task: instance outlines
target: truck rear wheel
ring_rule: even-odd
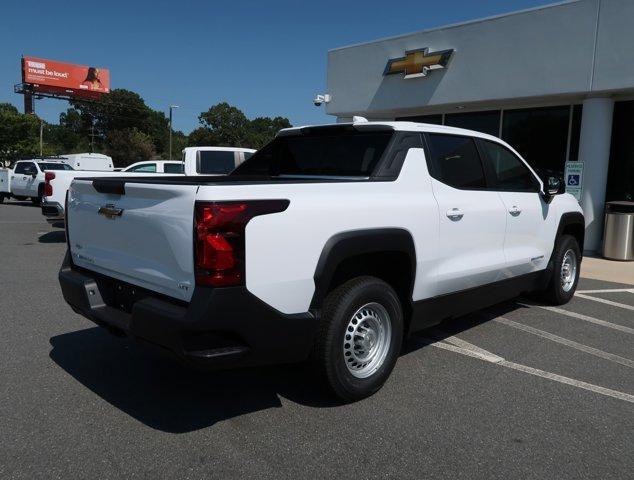
[[[322,311],[321,324],[315,351],[315,358],[317,366],[336,395],[347,401],[354,401],[370,396],[380,389],[389,376],[397,360],[402,342],[403,330],[403,318],[402,309],[398,296],[388,284],[377,278],[365,276],[350,280],[331,292],[325,299]]]
[[[34,205],[40,205],[42,199],[43,193],[44,184],[40,184],[38,187],[38,196],[36,197],[31,197],[31,200]]]
[[[572,235],[561,235],[557,241],[553,253],[553,274],[548,286],[543,293],[544,298],[549,302],[556,305],[561,305],[569,302],[574,295],[578,282],[580,272],[581,254],[577,240]]]

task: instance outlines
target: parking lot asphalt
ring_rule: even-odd
[[[523,478],[632,478],[634,466],[634,289],[630,286],[582,278],[577,298],[555,311],[529,299],[520,299],[442,324],[411,339],[385,387],[372,398],[344,406],[325,393],[303,365],[214,372],[194,371],[153,349],[111,335],[76,314],[63,302],[56,274],[65,251],[64,230],[47,225],[37,208],[24,201],[0,204],[0,478],[336,478]]]

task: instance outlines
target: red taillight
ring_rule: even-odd
[[[49,182],[53,179],[55,179],[55,173],[50,171],[46,171],[48,172],[45,172],[45,179],[44,196],[49,197],[53,195],[53,190],[52,186]]]
[[[248,222],[256,216],[285,211],[289,204],[289,200],[251,200],[247,201],[216,202],[210,203],[204,202],[196,203],[195,220],[195,243],[194,247],[196,284],[201,285],[209,285],[217,287],[243,285],[245,274],[245,229]]]

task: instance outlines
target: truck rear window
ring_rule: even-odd
[[[197,173],[202,174],[227,174],[233,171],[236,165],[234,151],[206,151],[202,150],[198,152],[197,169]]]
[[[232,174],[237,175],[300,176],[370,177],[388,145],[393,133],[393,131],[367,132],[340,129],[337,133],[337,128],[331,128],[324,132],[317,131],[296,135],[277,137],[237,168]]]
[[[63,163],[51,163],[39,162],[40,169],[43,171],[48,170],[68,170],[66,171],[74,170],[71,166]]]

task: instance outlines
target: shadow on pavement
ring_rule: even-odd
[[[49,358],[86,387],[117,408],[151,428],[172,433],[183,433],[209,427],[218,422],[245,414],[282,406],[280,396],[301,404],[316,407],[330,407],[339,405],[335,398],[329,395],[306,365],[296,365],[204,372],[182,364],[170,356],[132,340],[114,337],[100,328],[90,328],[53,337],[49,340],[53,348]]]
[[[320,408],[342,405],[339,401],[325,389],[309,366],[301,364],[218,371],[202,371],[181,363],[161,350],[130,339],[116,337],[96,327],[52,337],[50,358],[83,385],[114,406],[151,428],[172,433],[183,433],[209,427],[218,422],[245,414],[282,406],[280,396],[300,404]],[[429,345],[425,338],[441,340],[486,322],[498,316],[524,307],[512,301],[459,318],[445,321],[436,327],[413,335],[406,343],[400,355],[406,355]]]
[[[54,231],[48,232],[39,236],[38,241],[40,243],[66,243],[65,233],[62,229],[61,231]]]
[[[5,200],[2,204],[3,206],[18,207],[29,207],[40,208],[40,205],[34,203],[30,200],[17,200],[13,199],[11,200]]]
[[[530,308],[517,303],[519,301],[526,301],[526,298],[521,297],[516,299],[493,306],[458,318],[448,319],[433,327],[413,334],[403,348],[401,355],[406,355],[428,345],[428,340],[442,341],[451,336],[454,336],[482,324],[513,311]]]

